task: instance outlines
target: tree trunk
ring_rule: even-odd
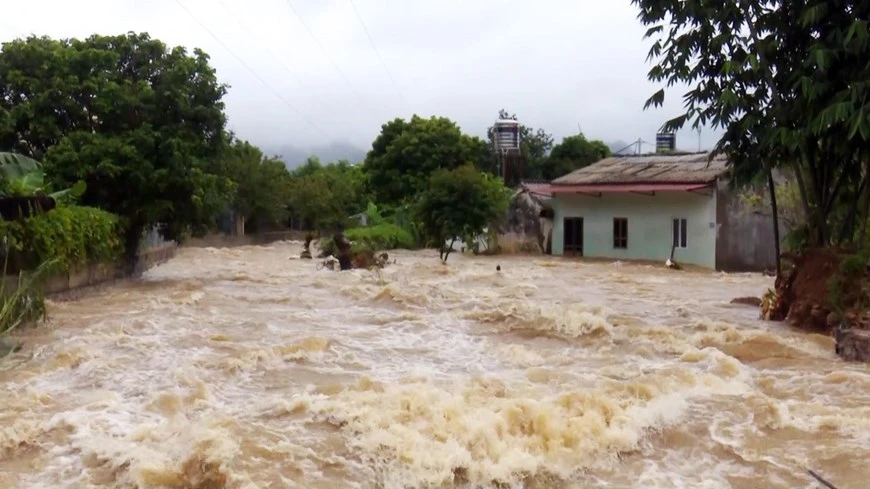
[[[859,249],[863,250],[866,246],[866,241],[865,243],[868,220],[870,220],[870,185],[865,190],[865,194],[864,211],[862,215],[861,230],[859,240]],[[870,159],[868,159],[866,164],[865,175],[865,179],[870,179]]]
[[[452,238],[452,239],[448,248],[446,249],[442,259],[445,264],[447,260],[450,253],[453,249],[454,243],[455,245],[456,238]]]
[[[803,172],[799,162],[796,160],[792,160],[792,165],[795,171],[795,176],[805,214],[805,218],[807,227],[807,239],[818,241],[818,232],[814,228],[816,225],[816,220],[813,208],[810,204],[806,183],[803,177]],[[817,243],[807,243],[813,245],[819,245],[822,243]]]
[[[867,177],[865,176],[862,180],[857,192],[849,207],[849,209],[842,225],[838,238],[838,245],[841,245],[849,240],[850,243],[855,238],[855,230],[858,212],[859,204],[864,195],[867,184]]]
[[[124,270],[127,275],[132,275],[135,273],[139,258],[139,247],[145,227],[144,223],[137,221],[128,227],[125,234],[124,251]]]
[[[768,187],[770,194],[770,198],[772,215],[773,231],[774,235],[776,275],[777,279],[781,274],[781,256],[780,241],[779,222],[778,211],[775,188],[775,183],[773,178],[772,169],[768,167],[767,172]]]
[[[804,211],[805,220],[808,221],[811,219],[811,210],[805,184],[802,173],[802,170],[798,161],[794,160],[792,164],[798,188],[802,206]]]

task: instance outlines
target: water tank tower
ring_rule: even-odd
[[[498,119],[494,125],[494,141],[496,150],[500,153],[516,151],[519,152],[520,148],[520,126],[518,120],[506,119]]]
[[[497,119],[493,128],[493,144],[498,162],[498,167],[500,175],[507,186],[512,187],[520,183],[522,177],[521,160],[521,147],[520,124],[516,119]]]
[[[668,133],[658,133],[656,136],[656,153],[673,153],[676,149],[675,142],[676,144],[676,137],[675,133],[672,132]]]

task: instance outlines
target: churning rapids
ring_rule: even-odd
[[[670,271],[658,267],[612,263],[585,263],[549,257],[478,257],[455,255],[443,266],[434,252],[394,252],[397,263],[381,271],[318,272],[316,260],[299,260],[300,243],[280,243],[269,246],[228,249],[181,249],[175,259],[147,273],[142,279],[91,294],[77,301],[50,304],[51,323],[17,333],[25,347],[0,364],[0,488],[443,488],[476,487],[553,488],[808,488],[807,467],[816,470],[844,489],[866,487],[870,454],[870,367],[838,361],[830,338],[797,333],[780,324],[758,322],[756,309],[727,304],[732,297],[761,294],[772,282],[762,276]]]

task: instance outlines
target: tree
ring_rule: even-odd
[[[277,222],[285,220],[289,217],[287,206],[290,199],[291,176],[284,163],[278,159],[266,157],[260,149],[246,141],[237,140],[231,133],[228,138],[230,143],[217,160],[217,166],[209,168],[213,173],[227,177],[234,183],[234,197],[229,206],[247,221],[266,221]]]
[[[492,173],[494,158],[490,143],[476,136],[462,134],[461,145],[464,152],[461,161],[471,162],[478,170]]]
[[[324,165],[315,157],[310,157],[305,164],[296,169],[292,174],[289,203],[289,209],[293,217],[300,220],[310,229],[324,229],[344,226],[350,216],[364,211],[369,201],[365,188],[366,182],[365,177],[360,166],[345,161]]]
[[[553,148],[548,159],[542,166],[543,179],[552,180],[573,171],[587,166],[611,155],[610,149],[603,141],[597,140],[589,141],[582,132],[578,134],[563,138],[562,142]]]
[[[424,232],[428,238],[438,243],[441,249],[440,257],[445,263],[457,238],[469,242],[482,233],[486,227],[503,216],[509,203],[509,191],[497,177],[479,171],[471,165],[465,165],[451,170],[442,169],[437,171],[429,178],[428,185],[415,206],[415,217],[422,225]],[[445,250],[444,244],[448,238],[452,241]]]
[[[667,123],[665,129],[675,130],[690,121],[695,128],[706,124],[726,129],[714,152],[728,154],[736,185],[763,175],[773,190],[772,168],[782,165],[792,168],[809,226],[810,245],[822,245],[853,240],[860,221],[863,235],[870,209],[870,170],[870,106],[864,103],[870,95],[870,63],[870,36],[867,19],[870,14],[870,3],[841,0],[795,2],[760,0],[730,0],[714,4],[697,0],[632,0],[641,9],[640,21],[650,27],[646,37],[659,36],[650,49],[649,58],[658,60],[649,73],[649,79],[667,84],[688,83],[691,87],[684,97],[686,112]],[[661,106],[666,92],[662,88],[649,99],[647,106]],[[855,218],[862,195],[865,203],[860,218]],[[836,209],[844,206],[851,209],[840,216]],[[831,227],[838,223],[841,231],[832,233]]]
[[[480,168],[486,164],[478,160],[484,157],[481,140],[463,134],[456,123],[444,117],[433,117],[425,119],[415,115],[408,121],[398,118],[384,124],[364,162],[364,170],[368,177],[371,190],[379,204],[396,207],[409,202],[424,188],[429,176],[438,169],[453,169],[469,162]]]
[[[226,87],[218,82],[206,54],[196,49],[191,56],[181,47],[171,48],[143,33],[113,36],[94,35],[86,39],[53,40],[42,36],[4,43],[0,56],[0,146],[44,161],[47,177],[56,187],[65,188],[84,180],[87,188],[81,198],[82,204],[99,207],[122,216],[125,224],[127,256],[132,263],[144,228],[159,223],[164,237],[177,240],[187,230],[202,231],[224,207],[232,189],[228,179],[206,172],[206,163],[217,157],[225,142],[223,102]]]
[[[522,177],[528,180],[537,180],[544,179],[544,168],[547,157],[552,149],[554,144],[553,136],[542,129],[537,129],[521,124],[519,125],[521,158],[523,162]],[[518,120],[516,114],[512,114],[502,108],[499,112],[498,118],[505,120]],[[494,126],[488,128],[487,139],[490,145],[490,150],[494,155],[495,149],[493,145]],[[493,157],[490,158],[495,161]]]

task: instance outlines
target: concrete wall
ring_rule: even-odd
[[[726,182],[719,183],[717,205],[717,221],[719,229],[716,245],[716,269],[724,271],[754,271],[775,270],[776,261],[775,244],[772,219],[771,214],[761,212],[749,206],[741,196],[752,192],[766,197],[767,192],[765,186],[734,192],[727,189]],[[780,236],[781,240],[785,237],[787,230],[781,225]]]
[[[287,230],[285,231],[267,232],[241,236],[235,236],[220,234],[208,235],[202,238],[192,238],[185,241],[183,247],[209,247],[218,248],[242,246],[262,245],[278,241],[304,241],[306,236],[311,231]]]
[[[553,198],[554,220],[552,251],[553,255],[563,255],[564,235],[564,217],[584,217],[584,257],[658,261],[663,263],[669,258],[673,239],[673,218],[687,218],[687,248],[675,250],[674,259],[680,264],[692,264],[713,269],[716,264],[716,192],[707,195],[685,192],[657,192],[654,196],[634,194],[604,194],[600,197],[585,195],[558,195]],[[613,248],[613,219],[617,217],[628,219],[628,245],[626,249]]]
[[[76,293],[94,286],[110,284],[120,279],[128,278],[120,264],[93,264],[84,267],[48,277],[45,284],[45,293],[55,299],[66,299],[74,297]],[[140,253],[138,263],[133,275],[138,275],[151,268],[172,258],[176,254],[177,246],[173,243],[150,249]],[[17,288],[18,276],[7,276],[5,280],[5,293],[11,293]]]

